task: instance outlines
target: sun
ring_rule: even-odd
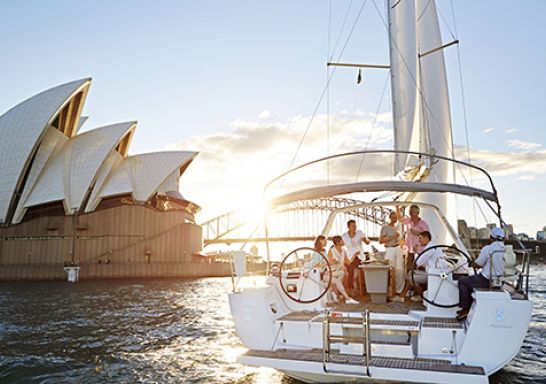
[[[260,221],[262,221],[269,210],[269,205],[261,193],[256,195],[252,195],[245,197],[244,201],[242,201],[240,205],[241,209],[240,212],[242,220],[247,223],[257,223]]]

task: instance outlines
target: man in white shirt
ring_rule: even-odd
[[[367,260],[362,247],[362,243],[370,244],[370,241],[367,237],[361,230],[357,230],[356,221],[354,220],[347,221],[348,231],[343,234],[342,237],[350,263],[346,266],[347,271],[346,278],[346,289],[350,291],[353,290],[354,284],[353,282],[354,278],[354,272],[358,267],[361,261]]]
[[[505,233],[503,229],[499,228],[493,228],[490,235],[490,239],[491,243],[483,248],[478,257],[471,265],[475,268],[481,268],[481,271],[475,275],[462,278],[458,281],[459,293],[459,305],[462,309],[457,312],[457,319],[461,321],[467,318],[472,302],[472,292],[474,288],[489,288],[491,279],[504,275],[504,257],[506,250],[504,244]]]
[[[443,252],[440,248],[432,248],[437,245],[433,242],[432,242],[429,236],[431,236],[429,231],[423,231],[419,236],[420,244],[426,243],[423,246],[423,252],[419,258],[414,263],[419,267],[424,267],[427,271],[431,268],[439,268],[443,267],[445,256]]]
[[[413,280],[411,270],[407,273],[405,286],[399,297],[392,298],[393,301],[404,301],[406,295],[412,286],[413,282],[417,285],[421,284],[423,285],[428,283],[428,277],[427,273],[430,268],[442,268],[445,264],[445,256],[441,248],[433,248],[437,245],[431,241],[431,233],[428,231],[422,231],[418,236],[418,241],[423,250],[415,262],[417,269],[413,271]],[[420,296],[415,295],[410,298],[414,301],[421,300]],[[419,287],[413,287],[417,290]]]

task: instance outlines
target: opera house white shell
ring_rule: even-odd
[[[92,79],[83,79],[55,87],[39,94],[19,104],[0,117],[0,126],[2,163],[0,169],[0,223],[17,223],[22,220],[27,209],[31,207],[62,200],[66,215],[84,211],[89,212],[96,208],[101,199],[131,192],[137,201],[147,201],[154,193],[178,190],[179,170],[186,167],[196,156],[196,152],[163,152],[132,156],[126,156],[137,122],[130,122],[114,124],[78,134],[81,111]]]
[[[139,263],[151,264],[151,260],[163,263],[192,263],[192,258],[188,255],[199,253],[202,247],[201,230],[194,222],[194,214],[201,208],[179,195],[179,178],[196,156],[197,152],[173,151],[128,155],[130,144],[137,125],[135,121],[118,123],[78,133],[86,118],[81,115],[91,82],[90,77],[54,87],[25,100],[0,116],[0,234],[0,279],[25,278],[60,278],[58,270],[48,274],[44,270],[69,261],[88,264],[90,270],[107,260],[110,268],[117,263],[132,263],[130,269]],[[105,277],[150,275],[137,269],[132,272],[119,268],[115,272],[89,273],[88,277]],[[186,275],[182,269],[176,274],[171,265],[152,275]],[[159,240],[171,231],[178,232],[186,241],[179,242],[176,238]],[[39,269],[29,277],[21,263]],[[121,219],[117,228],[111,228],[105,233],[110,221]],[[140,221],[147,221],[153,229],[148,228]],[[131,236],[139,239],[131,244]],[[189,274],[220,274],[200,272]],[[87,274],[82,266],[83,278]]]

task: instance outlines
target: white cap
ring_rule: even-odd
[[[505,237],[505,231],[501,228],[496,227],[492,229],[491,232],[490,236],[495,239],[499,240],[503,240]]]

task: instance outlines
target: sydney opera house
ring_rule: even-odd
[[[80,265],[80,278],[136,277],[141,276],[197,276],[225,274],[225,265],[206,264],[198,254],[202,248],[202,233],[194,218],[200,206],[183,198],[179,191],[179,179],[196,156],[196,152],[174,151],[127,155],[137,123],[133,121],[114,124],[78,133],[87,119],[81,115],[92,79],[81,79],[52,88],[23,101],[0,117],[0,280],[66,278],[63,265]]]

